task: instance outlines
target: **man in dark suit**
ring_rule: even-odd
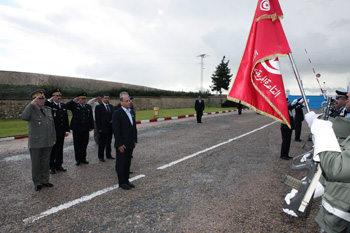
[[[104,152],[106,148],[106,158],[109,159],[114,159],[111,155],[111,151],[112,129],[112,115],[113,107],[109,102],[109,96],[108,94],[104,94],[102,98],[102,103],[96,106],[95,111],[95,119],[96,123],[97,131],[99,135],[98,154],[98,157],[101,162],[105,162],[104,156]]]
[[[292,110],[296,107],[292,105],[291,105],[287,98],[288,111],[289,113],[289,118],[291,126],[291,128],[284,124],[281,124],[280,131],[281,129],[282,141],[280,158],[286,160],[292,159],[293,158],[289,156],[289,152],[290,148],[292,134],[294,127],[294,121],[292,113]]]
[[[116,162],[115,168],[118,176],[118,181],[119,185],[122,189],[129,190],[136,186],[129,182],[130,167],[131,163],[132,154],[137,142],[137,133],[135,116],[131,113],[130,108],[130,98],[127,92],[121,92],[120,95],[120,101],[121,107],[113,113],[112,121],[113,131],[115,139],[115,145],[117,157]]]
[[[86,104],[86,100],[87,94],[85,93],[79,93],[77,97],[67,103],[67,109],[71,110],[73,115],[70,124],[70,128],[73,132],[73,141],[75,154],[76,166],[80,165],[81,163],[86,164],[90,163],[86,159],[87,152],[87,148],[89,141],[89,131],[94,130],[94,124],[93,120],[92,109],[90,105]]]
[[[52,115],[54,120],[56,133],[56,144],[52,148],[50,159],[50,174],[55,174],[56,170],[65,172],[67,170],[62,167],[63,161],[63,154],[64,138],[68,136],[70,132],[69,127],[69,123],[66,104],[61,103],[61,97],[62,95],[60,89],[54,89],[50,94],[51,98],[46,101],[45,105],[50,107],[52,111]]]
[[[202,119],[203,112],[205,108],[204,102],[201,98],[201,96],[198,96],[198,98],[195,102],[195,109],[196,113],[197,123],[202,123],[201,119]]]

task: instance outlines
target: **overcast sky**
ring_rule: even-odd
[[[201,87],[201,59],[198,55],[205,54],[203,76],[203,89],[207,90],[211,84],[211,76],[224,55],[230,61],[229,65],[234,79],[242,56],[257,4],[257,0],[131,0],[0,0],[0,70],[38,73],[96,79],[120,82],[178,91],[198,91]],[[306,49],[316,71],[321,74],[320,83],[333,96],[335,89],[346,90],[350,77],[350,0],[279,0],[284,14],[282,24],[303,82],[306,94],[320,94],[320,89],[304,49]],[[300,93],[288,58],[283,58],[280,63],[285,86],[293,94]]]

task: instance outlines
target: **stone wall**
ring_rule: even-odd
[[[32,73],[19,72],[7,71],[0,71],[0,84],[23,85],[47,85],[65,87],[74,87],[83,89],[88,90],[106,90],[114,88],[132,88],[138,90],[156,90],[158,89],[143,86],[127,84],[124,83],[107,81],[91,79],[62,76]]]
[[[153,107],[159,107],[160,109],[183,108],[194,108],[194,105],[196,98],[188,97],[134,97],[134,104],[137,110],[146,110],[153,109]],[[32,100],[0,100],[0,119],[14,119],[19,118],[24,109]],[[211,96],[213,97],[203,98],[206,105],[211,104],[216,104],[220,103],[220,98],[217,96]],[[116,105],[119,103],[119,99],[113,98],[110,101],[112,105]],[[71,99],[62,99],[62,102],[65,103]],[[226,95],[221,98],[225,101]]]

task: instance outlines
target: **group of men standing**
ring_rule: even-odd
[[[98,157],[100,162],[105,162],[104,157],[105,153],[107,159],[115,159],[111,154],[111,143],[113,133],[115,138],[115,145],[117,157],[115,168],[118,176],[119,185],[121,188],[129,190],[135,187],[129,180],[130,169],[132,154],[137,142],[137,133],[135,116],[135,112],[131,110],[131,102],[129,94],[125,92],[120,93],[120,104],[114,108],[109,102],[109,95],[105,94],[102,98],[98,98],[101,102],[95,105],[93,110],[90,104],[86,104],[87,92],[79,93],[76,97],[65,104],[61,102],[62,94],[59,89],[55,89],[50,94],[50,98],[45,101],[45,94],[43,90],[38,90],[31,93],[32,102],[26,107],[21,117],[24,120],[28,121],[29,134],[28,145],[30,153],[32,165],[32,177],[34,184],[34,189],[39,192],[43,186],[50,187],[54,187],[49,181],[49,173],[54,174],[58,171],[66,172],[66,169],[62,166],[63,162],[63,152],[64,138],[68,136],[71,129],[73,133],[73,139],[75,158],[75,165],[88,164],[87,158],[87,148],[89,141],[89,132],[95,129],[98,135]],[[69,126],[68,114],[67,110],[72,111],[72,118]]]

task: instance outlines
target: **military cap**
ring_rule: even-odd
[[[30,93],[30,97],[33,99],[35,99],[37,97],[41,98],[45,98],[45,94],[43,89],[38,89],[40,90],[36,90]]]
[[[81,93],[80,93],[76,96],[81,98],[83,99],[86,99],[87,95],[87,93],[83,92]]]
[[[130,100],[134,99],[133,98],[133,96],[129,96]]]
[[[60,89],[53,89],[55,90],[51,91],[50,95],[53,96],[62,96]]]
[[[336,90],[337,96],[336,94],[336,99],[342,97],[347,99],[348,98],[347,95],[349,93],[345,92]]]

